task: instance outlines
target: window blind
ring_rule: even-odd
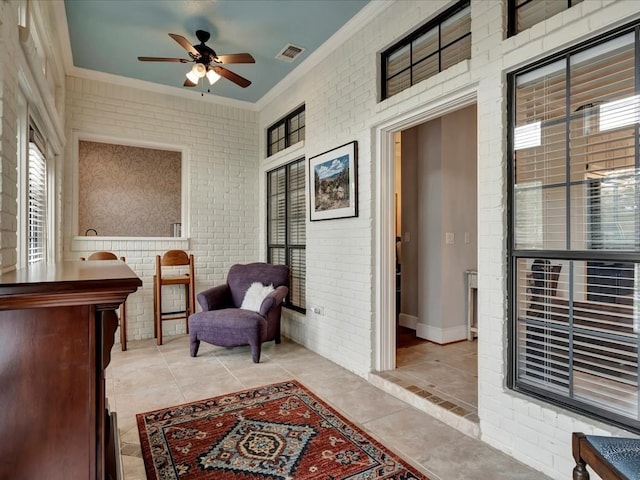
[[[510,18],[513,24],[509,25],[509,35],[513,35],[549,18],[583,1],[584,0],[509,0]]]
[[[304,162],[299,161],[290,165],[288,186],[289,202],[288,220],[289,226],[288,230],[289,234],[288,243],[290,247],[288,264],[291,270],[290,295],[290,300],[292,304],[303,309],[306,308],[306,294],[305,290],[306,278],[306,252],[305,248],[306,240],[306,213],[305,166]]]
[[[381,58],[383,75],[382,80],[383,89],[382,98],[387,98],[438,73],[463,60],[471,58],[471,9],[468,1],[462,0],[441,14],[382,53]]]
[[[306,308],[306,292],[305,288],[306,280],[306,204],[305,165],[304,158],[270,171],[267,175],[268,195],[268,242],[267,249],[269,262],[290,266],[290,291],[286,301],[287,306],[301,310]]]
[[[286,116],[280,119],[267,129],[267,156],[273,155],[305,139],[305,107],[304,105]]]
[[[640,81],[636,77],[636,34],[622,34],[587,48],[581,48],[510,77],[513,86],[512,133],[512,165],[510,246],[512,265],[513,372],[515,388],[554,400],[607,421],[640,429],[638,394],[638,323],[640,308],[639,279],[640,227],[639,97]]]

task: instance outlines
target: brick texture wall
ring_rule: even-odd
[[[377,69],[378,53],[446,7],[450,1],[396,1],[347,40],[320,64],[260,110],[260,127],[264,128],[295,105],[305,102],[307,116],[306,139],[302,152],[307,158],[352,140],[359,141],[359,218],[307,223],[307,304],[324,306],[324,316],[308,312],[305,318],[290,314],[285,321],[287,334],[299,342],[353,371],[364,375],[373,367],[374,333],[380,322],[375,318],[376,286],[375,274],[376,206],[376,134],[382,125],[409,117],[416,111],[436,110],[468,88],[476,91],[478,114],[478,240],[479,316],[478,364],[479,416],[483,440],[554,478],[568,478],[573,466],[570,450],[570,433],[576,430],[603,434],[621,433],[618,430],[515,393],[506,389],[507,351],[506,245],[505,241],[506,219],[506,73],[639,17],[640,5],[637,1],[588,0],[511,38],[506,38],[506,2],[495,0],[472,1],[472,58],[457,65],[383,102],[378,102]]]
[[[257,113],[244,109],[219,105],[197,96],[192,99],[179,98],[133,88],[68,77],[66,103],[67,146],[65,151],[64,218],[65,245],[64,258],[77,259],[95,250],[109,250],[126,258],[127,263],[143,281],[143,285],[127,302],[128,339],[153,338],[153,293],[152,282],[156,255],[173,248],[184,249],[194,254],[197,292],[223,281],[231,264],[258,260],[258,206],[255,193],[258,181]],[[169,238],[153,240],[128,238],[107,240],[88,237],[74,238],[78,229],[75,223],[77,163],[74,158],[77,139],[84,134],[109,138],[129,145],[150,146],[172,146],[183,151],[183,173],[186,177],[184,200],[189,217],[183,220],[186,239]],[[183,304],[183,289],[179,287],[163,287],[164,311],[177,311]],[[163,322],[164,335],[185,333],[184,321]]]
[[[17,46],[17,23],[9,20],[17,18],[16,13],[8,3],[0,1],[0,273],[13,268],[17,260],[16,253],[17,237],[17,139],[18,100],[17,91],[18,85],[16,69],[12,67],[16,60],[14,53]]]
[[[153,330],[151,280],[155,255],[171,248],[184,248],[196,254],[197,291],[222,281],[231,264],[264,258],[264,171],[301,156],[308,158],[356,139],[358,143],[358,218],[307,223],[307,305],[323,307],[323,315],[285,313],[285,335],[364,377],[374,366],[376,328],[381,327],[376,315],[378,197],[377,159],[383,158],[377,134],[390,122],[400,123],[420,112],[436,111],[468,91],[476,92],[478,119],[478,273],[479,293],[478,388],[481,439],[557,480],[567,478],[571,472],[570,433],[577,430],[599,434],[617,434],[621,431],[511,391],[504,386],[507,373],[506,260],[506,73],[640,17],[640,4],[635,0],[588,0],[513,37],[505,38],[505,2],[501,0],[472,0],[472,57],[383,102],[378,102],[378,53],[451,4],[444,0],[401,0],[393,2],[371,2],[378,12],[318,64],[296,74],[286,88],[268,95],[256,107],[217,105],[206,100],[181,98],[97,81],[68,78],[66,88],[66,144],[63,161],[62,208],[64,258],[74,259],[96,250],[110,250],[124,256],[145,285],[128,300],[129,339],[151,338]],[[146,145],[171,145],[185,150],[188,239],[153,240],[77,238],[74,213],[75,187],[74,138],[84,133]],[[17,79],[13,77],[11,45],[6,45],[6,38],[17,38],[14,25],[7,26],[7,2],[0,1],[0,170],[2,184],[0,238],[3,269],[15,265],[15,203],[11,190],[15,185],[15,128]],[[265,128],[303,102],[306,106],[306,138],[305,143],[272,158],[265,159]],[[166,323],[165,335],[183,332],[183,322]],[[182,301],[178,291],[167,296],[168,304]]]

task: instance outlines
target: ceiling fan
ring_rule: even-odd
[[[205,44],[210,39],[210,33],[202,30],[196,30],[196,36],[201,43],[199,44],[191,45],[187,39],[180,35],[169,33],[169,36],[173,39],[185,49],[191,59],[158,57],[138,57],[138,60],[143,61],[171,62],[188,63],[195,62],[190,71],[186,75],[187,78],[182,86],[189,87],[195,87],[198,83],[199,79],[206,76],[212,86],[220,77],[224,77],[243,88],[247,87],[252,83],[249,80],[233,72],[222,66],[223,64],[240,63],[255,63],[254,58],[248,53],[242,53],[223,55],[218,55],[215,51]]]

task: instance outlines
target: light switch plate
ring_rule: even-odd
[[[454,233],[452,232],[446,232],[445,237],[445,243],[448,244],[454,244],[455,242]]]

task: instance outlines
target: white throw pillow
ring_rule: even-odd
[[[259,312],[262,302],[269,294],[275,290],[273,285],[266,286],[259,282],[253,282],[250,286],[245,294],[242,304],[239,308]]]

